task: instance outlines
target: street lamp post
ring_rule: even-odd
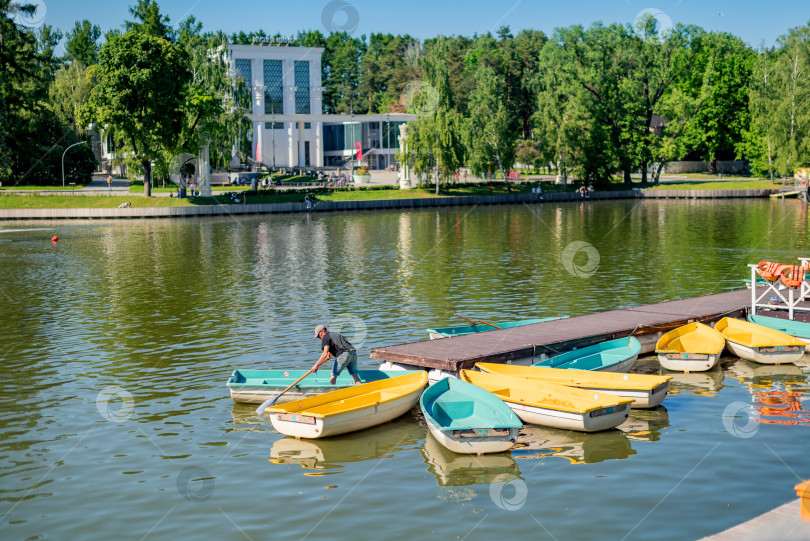
[[[78,145],[86,143],[86,141],[81,141],[76,143],[75,143],[66,148],[64,152],[63,153],[61,165],[62,165],[62,176],[63,188],[65,187],[64,168],[64,158],[67,151],[71,148]]]

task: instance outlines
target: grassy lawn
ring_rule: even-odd
[[[77,190],[82,188],[86,185],[80,184],[76,184],[74,188],[68,185],[63,189],[61,185],[57,186],[46,186],[24,185],[16,185],[4,186],[0,187],[0,190],[10,190],[33,191],[56,190],[71,190],[72,188]]]
[[[142,198],[142,184],[129,189],[134,196],[54,196],[42,197],[33,195],[25,196],[0,196],[0,208],[114,208],[127,201],[133,207],[161,207],[235,204],[226,192],[246,192],[249,187],[219,186],[212,188],[220,194],[209,198],[191,197],[180,199],[164,197]],[[437,197],[434,188],[421,188],[402,190],[392,187],[372,187],[368,189],[301,189],[292,191],[261,190],[257,193],[248,192],[247,204],[263,204],[293,202],[303,202],[307,192],[312,193],[320,201],[381,200]],[[644,187],[655,190],[730,189],[765,189],[778,187],[767,180],[731,181],[727,182],[694,180],[679,183]],[[509,193],[501,180],[490,183],[473,183],[442,186],[439,197],[473,196],[480,195],[505,195]],[[542,182],[544,193],[556,193],[576,190],[577,185],[564,186]],[[535,183],[513,184],[511,194],[529,193]],[[622,190],[628,188],[620,183],[597,186],[597,190]],[[174,190],[155,188],[155,192]],[[634,183],[633,187],[642,187],[641,183]],[[238,203],[243,202],[241,193]]]

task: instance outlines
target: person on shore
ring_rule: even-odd
[[[348,370],[349,374],[353,377],[355,383],[361,383],[358,373],[357,364],[357,355],[355,349],[343,335],[335,332],[328,332],[328,329],[323,325],[318,325],[315,329],[315,338],[320,338],[323,349],[321,355],[311,369],[311,373],[316,373],[321,364],[333,356],[335,359],[331,372],[330,385],[335,385],[337,377],[344,368]]]
[[[307,210],[311,210],[313,205],[312,199],[309,193],[307,193],[305,197],[306,208]]]
[[[107,181],[108,187],[108,188],[111,192],[111,184],[112,180],[111,179],[111,175],[108,175]]]

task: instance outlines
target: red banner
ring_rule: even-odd
[[[354,147],[355,145],[355,156],[357,160],[362,160],[362,149],[361,144],[358,140],[358,142],[355,142]]]

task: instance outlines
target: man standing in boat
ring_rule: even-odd
[[[332,356],[335,358],[331,373],[330,384],[334,386],[337,377],[344,368],[348,370],[349,374],[354,378],[355,383],[361,383],[358,373],[357,366],[357,357],[356,350],[344,336],[335,332],[328,332],[328,329],[323,325],[318,325],[315,329],[315,338],[321,339],[323,350],[320,357],[311,370],[312,374],[318,371],[318,367]]]

